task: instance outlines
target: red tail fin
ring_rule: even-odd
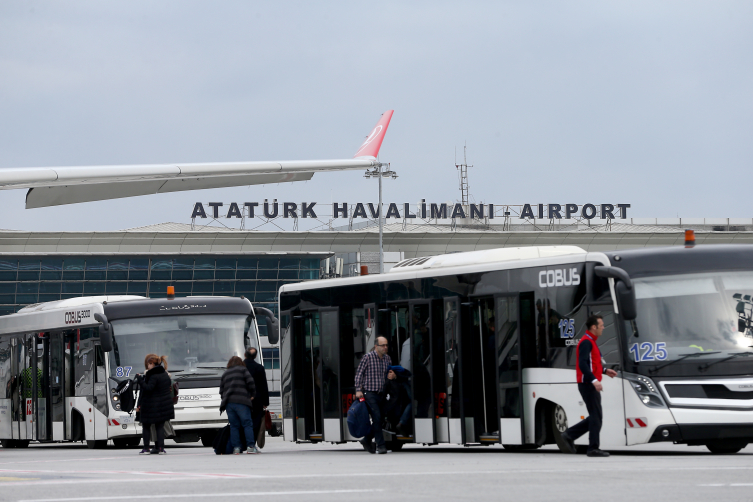
[[[381,116],[379,121],[354,156],[354,158],[363,157],[369,157],[376,158],[379,152],[383,140],[393,114],[395,110],[389,110]]]

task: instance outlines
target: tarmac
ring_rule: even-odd
[[[711,455],[705,448],[680,445],[645,445],[610,451],[613,456],[603,459],[561,453],[553,447],[517,452],[506,451],[500,446],[480,447],[409,445],[401,451],[378,456],[367,453],[357,444],[296,444],[269,437],[261,455],[218,455],[197,443],[177,444],[167,441],[167,455],[138,455],[140,448],[91,450],[80,444],[32,445],[26,449],[0,449],[0,500],[38,502],[144,500],[219,500],[246,498],[287,501],[503,500],[538,501],[705,501],[711,499],[730,501],[753,501],[753,445],[734,455]]]

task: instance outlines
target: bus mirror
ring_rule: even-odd
[[[597,266],[593,268],[596,276],[615,279],[615,291],[617,302],[622,316],[626,321],[634,320],[637,316],[636,300],[633,285],[628,273],[623,268],[608,266]]]
[[[267,336],[269,344],[276,345],[279,341],[279,321],[270,310],[262,307],[254,307],[254,312],[257,317],[262,316],[266,318],[267,324]]]
[[[738,319],[738,331],[742,333],[746,332],[747,328],[746,321],[743,319]]]
[[[739,301],[736,306],[736,312],[739,314],[744,314],[745,312],[745,306],[744,302],[740,301]]]
[[[637,317],[635,292],[633,288],[628,289],[624,282],[618,281],[615,285],[615,291],[620,312],[623,318],[629,321],[633,320]]]
[[[102,314],[95,313],[93,318],[97,321],[101,323],[98,329],[101,347],[104,352],[108,352],[112,351],[113,347],[113,342],[111,326],[106,316]]]

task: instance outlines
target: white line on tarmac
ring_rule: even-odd
[[[122,496],[100,497],[86,497],[43,499],[32,499],[20,500],[17,502],[62,502],[85,501],[110,500],[160,499],[168,499],[173,498],[177,499],[190,498],[209,498],[241,496],[262,496],[285,495],[308,495],[331,494],[343,494],[373,492],[381,492],[381,489],[351,489],[347,490],[320,490],[296,491],[256,492],[221,493],[185,494],[148,495],[136,496],[132,495]]]
[[[275,474],[243,474],[159,471],[92,470],[42,470],[20,469],[0,469],[0,473],[31,474],[54,474],[99,475],[108,474],[140,476],[142,480],[171,478],[180,479],[208,478],[223,479],[252,479],[256,480],[275,479],[326,478],[352,477],[397,476],[412,476],[487,475],[511,475],[553,473],[580,473],[583,469],[530,469],[496,470],[440,471],[431,471],[391,472],[387,471],[373,472],[358,472]],[[663,471],[701,471],[750,470],[750,466],[706,466],[704,467],[690,467],[664,468]],[[637,468],[621,467],[620,471],[641,472],[654,472],[655,468]],[[615,469],[606,467],[602,469],[591,469],[591,471],[606,472],[613,472]],[[35,481],[31,481],[26,484],[33,485]],[[73,483],[77,480],[65,480]],[[89,480],[80,480],[86,482]]]
[[[716,483],[714,484],[700,484],[696,486],[707,487],[727,487],[725,486],[734,487],[746,487],[753,486],[753,483],[741,483],[721,484]]]

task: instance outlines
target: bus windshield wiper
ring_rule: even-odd
[[[218,375],[216,373],[204,372],[189,372],[187,373],[183,373],[175,377],[176,379],[181,378],[179,379],[195,376],[214,376]]]
[[[710,367],[716,364],[730,360],[739,357],[745,357],[753,355],[753,351],[744,351],[746,352],[730,353],[728,357],[720,359],[716,361],[699,366],[699,371],[704,371]]]
[[[720,351],[709,351],[705,352],[699,352],[687,354],[680,355],[679,358],[649,369],[649,373],[654,373],[658,371],[663,368],[691,357],[697,357],[709,355],[716,354],[720,353]]]

